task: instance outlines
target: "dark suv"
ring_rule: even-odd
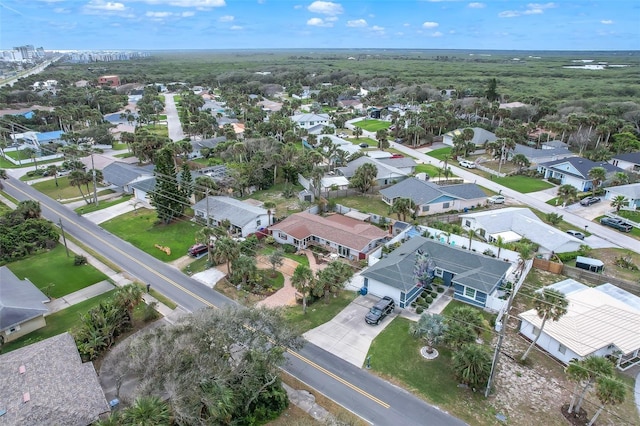
[[[596,203],[600,202],[602,200],[598,197],[589,196],[584,198],[580,201],[580,205],[585,206],[589,206]]]
[[[617,218],[605,217],[600,220],[600,224],[614,228],[623,232],[629,232],[632,230],[633,226],[626,222]]]
[[[395,304],[392,298],[385,296],[372,307],[365,317],[365,321],[369,324],[379,324],[382,319],[393,312]]]

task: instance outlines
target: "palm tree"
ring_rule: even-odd
[[[376,132],[376,139],[378,142],[378,146],[381,150],[385,150],[389,147],[388,136],[388,130],[386,129],[381,129]]]
[[[523,154],[515,154],[511,159],[511,161],[519,167],[519,172],[521,172],[523,168],[528,167],[529,167],[531,163],[530,162],[528,158]]]
[[[611,183],[612,186],[617,186],[627,184],[629,180],[629,176],[624,172],[615,172],[613,176]]]
[[[467,232],[466,232],[469,239],[469,243],[468,250],[471,250],[472,240],[472,239],[476,234],[474,229],[468,229]]]
[[[592,182],[592,188],[593,196],[595,196],[596,190],[601,183],[606,179],[606,170],[602,167],[594,167],[588,171],[588,176]]]
[[[595,356],[588,356],[588,357],[569,365],[572,369],[570,374],[585,382],[581,393],[578,398],[577,404],[575,408],[575,412],[579,413],[585,396],[588,391],[600,377],[611,377],[614,373],[614,367],[611,361],[603,357]],[[570,405],[568,413],[573,413],[572,408]]]
[[[501,249],[504,248],[505,244],[504,239],[502,236],[498,236],[498,237],[496,240],[496,245],[498,248],[497,258],[500,258]]]
[[[81,186],[89,183],[90,179],[85,171],[79,170],[74,170],[68,175],[70,185],[75,186],[78,188],[81,195],[85,202],[88,204],[91,203],[87,199],[82,191]]]
[[[359,138],[363,133],[363,129],[359,127],[354,127],[353,134],[354,135],[356,136],[356,139],[360,139]]]
[[[37,170],[38,166],[37,167],[36,156],[36,150],[28,147],[28,148],[23,149],[22,152],[29,158],[31,158],[34,164],[35,169]]]
[[[521,361],[526,360],[531,350],[535,345],[542,333],[547,320],[558,321],[561,317],[567,313],[568,300],[567,300],[565,295],[559,291],[551,288],[546,288],[541,292],[537,293],[534,300],[534,305],[538,315],[543,320],[536,336],[521,358]]]
[[[423,313],[417,322],[412,323],[410,327],[410,334],[417,338],[420,337],[424,339],[427,345],[427,351],[429,354],[433,353],[433,346],[437,344],[442,340],[447,327],[443,316],[438,314],[431,314]]]
[[[452,357],[453,365],[456,377],[463,383],[474,389],[485,386],[489,378],[492,362],[492,358],[487,348],[481,345],[475,344],[466,344],[460,350],[456,351]]]
[[[263,207],[268,210],[267,211],[268,219],[268,225],[266,226],[270,226],[273,222],[271,220],[272,216],[275,212],[276,203],[272,201],[266,201],[263,203]]]
[[[604,408],[605,405],[616,405],[620,404],[624,401],[626,394],[626,385],[622,382],[611,377],[602,377],[598,379],[596,387],[596,394],[601,404],[597,411],[591,419],[587,426],[592,426]]]
[[[577,189],[573,185],[565,184],[558,187],[557,192],[557,196],[563,199],[566,204],[571,204],[577,197]]]
[[[611,207],[614,207],[616,210],[616,212],[619,212],[622,207],[625,207],[629,205],[629,199],[628,199],[623,195],[616,195],[611,201]]]
[[[230,277],[232,272],[231,267],[231,262],[237,258],[240,254],[238,243],[229,237],[222,237],[216,241],[214,252],[214,260],[217,262],[226,262],[228,274]]]
[[[399,198],[394,200],[391,211],[397,214],[399,220],[406,221],[406,216],[411,213],[411,211],[414,206],[414,204],[412,200],[408,198]]]
[[[159,398],[155,396],[149,396],[145,397],[138,397],[132,406],[123,411],[123,424],[144,426],[165,425],[171,424],[171,415],[168,405]]]
[[[303,313],[306,314],[307,306],[307,298],[310,293],[313,286],[314,277],[312,270],[308,266],[300,264],[296,268],[291,279],[291,284],[302,296]]]
[[[47,167],[47,171],[48,173],[53,175],[54,177],[56,187],[58,187],[59,186],[57,178],[57,174],[59,169],[57,165],[53,164],[52,164]]]
[[[454,156],[452,151],[450,151],[443,156],[441,161],[439,162],[444,164],[443,168],[443,172],[448,181],[448,177],[447,172],[449,169],[448,165],[450,161],[454,159]]]

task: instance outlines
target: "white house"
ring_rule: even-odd
[[[627,171],[631,171],[636,173],[640,173],[640,152],[631,152],[633,153],[618,154],[614,156],[610,161],[611,164]]]
[[[303,129],[310,130],[314,128],[327,126],[331,126],[333,125],[330,118],[328,114],[304,113],[306,114],[297,114],[290,117],[294,124]]]
[[[613,199],[617,196],[624,196],[629,202],[628,206],[621,208],[628,210],[636,210],[640,209],[640,183],[633,183],[635,184],[630,184],[611,187],[605,188],[605,199],[609,201]]]
[[[589,176],[589,171],[596,167],[601,167],[605,169],[607,178],[616,172],[623,172],[621,168],[602,162],[596,162],[580,157],[572,157],[539,164],[536,170],[543,175],[545,179],[553,178],[559,180],[561,185],[569,184],[575,187],[578,191],[583,192],[592,190],[593,186],[593,182]]]
[[[366,156],[362,156],[348,163],[343,167],[338,167],[339,173],[349,179],[353,177],[357,169],[362,165],[368,163],[375,165],[377,170],[376,183],[377,186],[385,186],[399,182],[405,179],[409,176],[409,173],[391,165],[386,164],[381,161]]]
[[[209,196],[201,200],[193,206],[196,219],[207,222],[211,225],[218,226],[227,219],[230,222],[233,233],[240,234],[243,238],[267,227],[273,215],[270,211],[230,197],[220,196]]]
[[[543,222],[530,210],[526,208],[510,207],[460,215],[462,227],[466,229],[472,229],[480,236],[489,242],[496,242],[500,236],[504,243],[514,242],[526,237],[539,246],[538,252],[548,256],[551,252],[558,253],[571,252],[579,250],[582,241]]]
[[[567,313],[557,321],[547,321],[541,332],[540,328],[542,320],[534,309],[519,314],[521,334],[531,340],[541,334],[536,344],[558,360],[566,364],[573,359],[582,359],[588,356],[613,357],[619,370],[625,370],[640,363],[640,298],[610,284],[605,284],[592,288],[571,279],[567,279],[547,287],[558,290],[565,295],[568,301]]]
[[[486,142],[492,142],[498,139],[495,134],[482,128],[475,127],[472,128],[474,135],[471,141],[476,145],[476,149],[482,149]],[[446,133],[443,137],[443,143],[449,146],[453,146],[453,138],[458,135],[462,134],[464,129],[457,129]]]
[[[416,235],[361,273],[364,278],[364,286],[369,293],[381,297],[387,296],[393,298],[400,308],[409,306],[423,290],[423,284],[417,280],[414,271],[416,263],[416,253],[420,252],[427,256],[429,266],[427,272],[431,279],[437,276],[441,278],[445,286],[454,286],[454,299],[476,306],[489,309],[496,304],[494,300],[503,295],[499,289],[503,281],[512,267],[511,263],[498,260],[467,250],[455,247],[425,238]]]

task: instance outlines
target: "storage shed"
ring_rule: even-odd
[[[576,267],[587,270],[593,272],[602,272],[604,268],[604,263],[600,260],[592,258],[580,256],[577,256],[576,261]]]

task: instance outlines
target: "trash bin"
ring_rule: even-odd
[[[360,291],[359,292],[360,294],[364,296],[365,295],[369,292],[368,291],[367,287],[361,287]]]
[[[467,213],[468,212],[468,208],[466,207],[463,209],[464,213]]]
[[[119,405],[120,400],[116,398],[112,400],[109,403],[111,409],[117,409]]]

